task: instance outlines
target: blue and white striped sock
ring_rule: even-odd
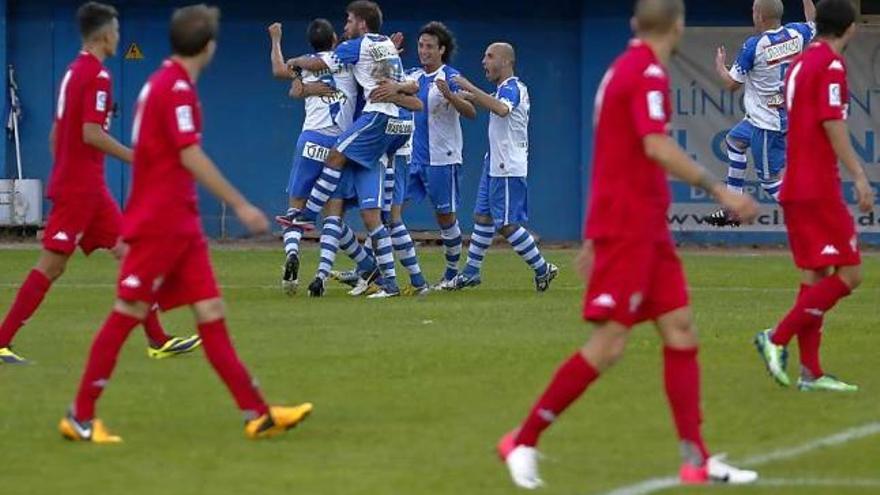
[[[392,243],[388,230],[383,224],[370,233],[373,249],[376,256],[376,262],[382,275],[383,283],[383,289],[392,292],[400,292],[397,285]]]
[[[729,162],[728,168],[727,185],[728,190],[742,194],[743,191],[747,166],[747,161],[746,150],[736,148],[728,141],[726,142]]]
[[[406,268],[410,275],[410,280],[413,287],[420,288],[428,286],[420,268],[417,257],[414,243],[404,223],[398,222],[391,225],[391,238],[394,251],[398,257],[402,265]]]
[[[444,274],[444,280],[452,280],[458,273],[458,265],[461,257],[462,249],[462,234],[457,220],[451,226],[441,226],[441,237],[443,241],[446,264],[446,270]]]
[[[463,274],[471,277],[479,274],[486,253],[492,243],[495,233],[495,228],[494,224],[481,224],[475,223],[474,230],[471,236],[467,263]]]
[[[524,227],[520,227],[506,238],[516,253],[535,271],[537,275],[544,275],[547,271],[548,267],[546,261],[543,257],[532,235]]]
[[[297,226],[289,226],[284,229],[283,234],[284,250],[287,257],[291,256],[292,253],[298,256],[301,239],[303,235],[303,231],[301,227]]]
[[[391,209],[392,209],[395,184],[395,169],[392,167],[386,167],[385,172],[383,186],[382,216],[382,220],[384,224],[388,225],[390,222]]]
[[[308,198],[304,212],[306,218],[312,220],[316,219],[320,214],[327,202],[338,187],[342,175],[342,171],[325,166],[322,170],[321,174],[312,189]]]
[[[320,243],[320,259],[318,268],[317,277],[326,280],[331,272],[340,244],[340,237],[342,233],[342,221],[340,217],[336,216],[332,216],[324,219]]]
[[[779,179],[777,180],[761,180],[761,185],[765,193],[770,196],[776,201],[779,202],[779,195],[781,187],[783,180]]]
[[[376,269],[375,261],[373,257],[367,253],[363,246],[358,242],[354,233],[348,225],[342,222],[342,233],[340,239],[340,248],[356,263],[359,274],[363,275],[371,273]]]

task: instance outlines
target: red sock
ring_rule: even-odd
[[[212,322],[199,324],[198,329],[206,356],[213,367],[233,396],[239,408],[248,416],[256,417],[268,413],[268,407],[262,397],[255,383],[251,378],[247,370],[239,359],[231,342],[228,333],[225,320],[221,319]]]
[[[580,396],[595,379],[599,376],[599,372],[585,359],[581,353],[577,352],[566,361],[557,371],[548,387],[538,400],[521,426],[515,438],[515,445],[535,446],[541,433],[575,400]]]
[[[698,352],[697,348],[689,349],[675,349],[668,347],[664,347],[664,374],[665,390],[672,412],[678,435],[681,441],[688,442],[698,449],[704,461],[710,456],[703,441],[701,430],[702,417],[700,406],[700,371],[697,356]]]
[[[121,348],[135,326],[141,323],[138,319],[113,311],[95,337],[75,401],[73,413],[78,421],[87,421],[93,419],[95,415],[95,405],[111,376],[116,364]]]
[[[801,331],[797,335],[800,359],[801,365],[815,378],[821,377],[824,373],[821,367],[819,355],[819,351],[822,337],[822,328],[823,318],[818,318],[814,325]],[[803,283],[800,290],[799,299],[811,287]]]
[[[170,336],[166,334],[157,316],[159,310],[152,308],[143,323],[143,326],[150,346],[155,347],[160,347],[166,343],[170,338]]]
[[[777,345],[787,345],[796,334],[820,324],[825,312],[829,310],[841,299],[851,293],[851,290],[838,275],[833,275],[824,278],[817,284],[805,290],[791,310],[778,325],[772,334],[771,341]]]
[[[37,309],[41,303],[50,287],[52,282],[40,271],[33,269],[22,284],[6,317],[0,325],[0,348],[9,346],[16,334]]]

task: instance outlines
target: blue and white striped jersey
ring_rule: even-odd
[[[461,73],[448,65],[444,65],[432,73],[426,73],[423,68],[410,69],[407,74],[407,78],[418,83],[419,87],[418,95],[424,106],[424,111],[415,113],[415,128],[413,136],[413,147],[412,162],[426,165],[440,165],[461,164],[463,160],[462,156],[463,140],[459,111],[444,97],[435,84],[436,80],[446,80],[452,92],[457,92],[461,90],[452,79]]]
[[[490,114],[488,135],[490,148],[489,156],[490,164],[490,177],[526,177],[528,173],[528,129],[530,106],[530,100],[527,86],[514,76],[499,84],[494,95],[510,108],[510,113],[505,117],[501,117],[493,113]]]
[[[764,130],[783,131],[787,130],[787,114],[784,103],[783,88],[785,73],[790,62],[803,51],[815,34],[815,23],[791,23],[749,38],[745,42],[730,70],[730,75],[735,81],[744,84],[744,100],[747,119],[755,126]]]
[[[392,103],[378,103],[370,102],[370,95],[383,79],[401,83],[404,77],[403,66],[396,47],[392,41],[384,35],[370,33],[356,39],[344,41],[337,46],[327,65],[332,70],[337,70],[346,65],[352,66],[354,75],[357,82],[363,89],[366,102],[363,112],[378,112],[393,117],[399,117],[401,108]]]
[[[339,65],[333,69],[329,69],[314,73],[310,71],[303,71],[302,77],[303,83],[312,83],[321,82],[336,89],[335,93],[331,96],[310,96],[305,99],[305,119],[302,131],[315,131],[330,135],[339,135],[351,126],[356,111],[358,87],[350,65]],[[332,52],[321,52],[314,55],[321,58],[330,67]]]

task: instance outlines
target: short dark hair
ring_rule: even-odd
[[[821,0],[816,7],[816,23],[817,35],[838,38],[842,37],[847,30],[856,21],[856,10],[850,0]]]
[[[312,48],[317,52],[332,50],[334,40],[335,32],[331,23],[327,19],[319,18],[312,21],[307,28],[307,37]]]
[[[77,17],[80,33],[83,39],[89,38],[104,28],[115,19],[118,18],[118,12],[113,6],[96,2],[88,2],[79,7],[77,11]]]
[[[180,8],[174,11],[171,21],[170,36],[171,47],[174,54],[186,57],[195,56],[202,52],[209,43],[217,38],[219,31],[220,11],[218,7],[199,4]]]
[[[352,14],[357,18],[365,21],[370,32],[374,33],[378,33],[381,29],[383,21],[383,15],[379,6],[376,2],[369,0],[357,0],[350,3],[345,12]]]
[[[444,63],[447,63],[451,60],[456,49],[456,41],[452,32],[448,29],[446,25],[441,22],[433,21],[422,27],[419,33],[420,37],[425,34],[433,36],[437,38],[439,47],[445,47],[445,51],[441,58]]]

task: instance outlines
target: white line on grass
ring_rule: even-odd
[[[840,445],[880,433],[880,422],[872,422],[864,425],[847,429],[835,434],[813,440],[797,446],[773,451],[752,456],[742,460],[738,463],[745,467],[756,467],[776,461],[795,458],[813,451],[828,447]],[[649,479],[635,484],[619,488],[603,494],[604,495],[646,495],[667,489],[678,485],[678,479],[674,477],[663,477]],[[844,482],[849,483],[866,481],[880,485],[880,480],[770,480],[761,481],[762,484],[775,484],[780,485],[780,483],[809,485],[810,482]],[[876,486],[874,485],[857,485],[861,486]],[[836,484],[831,486],[845,486]]]

